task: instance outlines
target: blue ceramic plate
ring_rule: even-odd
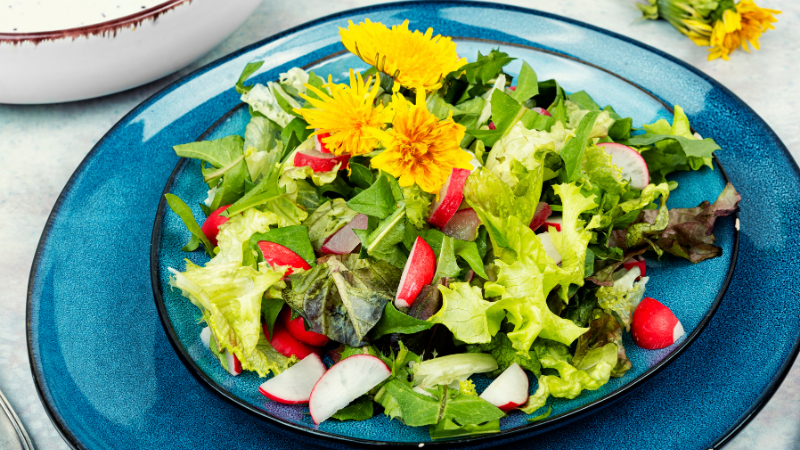
[[[631,81],[667,104],[681,104],[700,133],[721,143],[720,162],[744,197],[740,251],[742,261],[716,314],[689,348],[641,387],[592,414],[584,410],[544,427],[461,446],[471,448],[511,443],[522,448],[707,448],[721,445],[752,416],[774,391],[797,352],[800,318],[796,314],[800,299],[786,294],[785,284],[798,270],[797,205],[791,198],[800,186],[797,168],[780,141],[756,114],[718,83],[662,53],[611,33],[547,14],[496,5],[427,2],[373,7],[326,18],[248,47],[173,84],[131,112],[100,141],[77,170],[60,197],[45,230],[32,269],[29,299],[29,347],[34,378],[47,410],[66,439],[77,448],[116,449],[348,447],[344,443],[290,430],[272,421],[256,420],[206,391],[176,355],[161,327],[150,292],[149,243],[161,192],[177,162],[170,146],[194,140],[239,103],[232,86],[246,62],[267,59],[257,80],[270,80],[294,65],[307,65],[342,50],[336,30],[350,19],[397,23],[408,17],[417,28],[433,27],[437,33],[535,47],[594,64]],[[668,275],[681,265],[669,260],[661,272],[664,284],[649,291],[664,298],[682,289],[701,295],[721,288],[717,278],[700,284]],[[587,88],[601,104],[621,105],[613,92],[592,92],[610,79],[604,75],[598,84],[573,83],[555,64],[550,74],[531,51],[515,47],[514,53],[529,60],[543,76],[556,75],[570,89]],[[648,110],[640,93],[625,112],[641,123],[666,112],[658,107]],[[672,205],[689,204],[700,198],[713,199],[721,186],[713,176],[702,196],[690,189]],[[238,132],[245,119],[234,114],[210,131],[222,135]],[[175,177],[174,192],[191,179],[192,169]],[[712,306],[706,303],[695,308],[705,315]],[[692,183],[689,177],[680,179],[686,188]]]
[[[186,257],[196,264],[205,264],[209,258],[201,251],[188,254],[180,250],[191,236],[179,217],[170,210],[162,198],[154,227],[151,255],[153,287],[162,323],[181,358],[203,383],[232,403],[262,418],[304,431],[333,438],[369,444],[431,442],[427,427],[408,427],[381,414],[368,421],[358,423],[329,420],[315,427],[306,406],[277,404],[258,393],[258,386],[265,381],[250,371],[235,378],[226,372],[212,354],[205,349],[199,337],[202,327],[200,310],[169,285],[170,268],[184,269]],[[687,334],[671,347],[657,351],[643,350],[632,343],[629,334],[625,333],[625,349],[634,366],[624,377],[613,379],[597,391],[590,391],[573,400],[550,399],[551,415],[543,421],[530,423],[526,420],[544,412],[539,410],[528,416],[517,410],[501,421],[502,434],[461,440],[457,443],[494,440],[509,434],[547,428],[576,414],[597,407],[631,389],[671,361],[693,341],[710,319],[723,296],[734,268],[737,236],[734,216],[718,222],[715,234],[724,256],[697,265],[675,258],[648,261],[648,295],[661,300],[681,319]],[[534,67],[540,79],[556,78],[568,92],[584,89],[602,105],[611,103],[619,114],[632,117],[636,126],[663,118],[671,120],[672,112],[648,92],[610,73],[567,57],[533,48],[499,42],[458,38],[458,52],[464,55],[486,54],[495,46],[519,59],[505,68],[510,75],[517,75],[523,59]],[[681,187],[670,196],[670,207],[692,207],[706,199],[713,200],[725,185],[724,173],[720,169],[681,174],[675,177]],[[198,205],[207,198],[207,187],[203,181],[198,161],[180,160],[163,193],[175,194],[194,207],[198,224],[205,218]],[[355,55],[345,52],[308,66],[326,80],[329,74],[338,82],[346,82],[351,66],[362,70],[368,68]],[[214,139],[233,134],[243,135],[250,116],[247,109],[240,104],[207,131],[201,139]],[[473,378],[480,391],[488,385],[489,379],[480,375]],[[535,382],[530,385],[531,395],[538,387]]]

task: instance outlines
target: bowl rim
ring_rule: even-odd
[[[74,41],[79,37],[104,36],[111,34],[113,38],[120,31],[125,28],[137,27],[147,20],[155,21],[162,15],[184,4],[190,4],[193,0],[166,0],[156,5],[128,15],[114,19],[83,26],[56,30],[52,30],[28,32],[0,32],[0,44],[9,43],[15,45],[27,42],[37,45],[45,41],[53,41],[70,38]]]
[[[151,235],[150,268],[152,289],[159,318],[170,343],[183,363],[202,386],[228,403],[261,420],[310,437],[325,439],[364,448],[384,446],[419,448],[420,442],[399,442],[357,438],[308,427],[274,416],[239,397],[221,386],[200,368],[179,340],[166,308],[160,274],[161,226],[167,212],[165,194],[170,192],[178,175],[182,173],[189,159],[180,158],[167,180],[159,201]],[[559,427],[576,418],[609,405],[618,399],[632,392],[665,368],[689,347],[705,329],[717,311],[731,283],[738,259],[740,238],[738,211],[731,216],[735,223],[731,260],[726,275],[712,304],[694,330],[664,358],[637,377],[603,397],[556,416],[492,434],[438,441],[425,441],[424,446],[445,447],[478,444],[509,438],[549,427]],[[572,56],[523,44],[469,37],[451,36],[454,42],[465,41],[480,42],[541,52],[590,66],[607,73],[631,85],[658,102],[672,114],[674,109],[643,87],[607,69]],[[204,131],[195,141],[203,140],[247,104],[239,103],[221,116]],[[348,53],[346,49],[325,56],[305,65],[304,70],[313,67],[329,59]],[[720,161],[714,156],[716,165],[726,184],[730,181]]]

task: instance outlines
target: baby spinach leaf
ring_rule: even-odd
[[[535,72],[527,62],[523,61],[519,76],[517,82],[516,88],[511,95],[517,102],[522,103],[532,97],[539,93],[537,76]]]
[[[364,189],[369,189],[375,181],[372,171],[367,167],[361,164],[350,162],[349,166],[351,171],[349,178],[350,182]]]
[[[262,299],[261,307],[261,311],[264,318],[263,322],[267,326],[270,336],[272,336],[274,325],[282,308],[285,306],[285,302],[281,299],[277,298],[268,298],[266,297]]]

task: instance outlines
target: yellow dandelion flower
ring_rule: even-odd
[[[345,153],[355,156],[371,152],[380,143],[371,130],[382,130],[391,119],[391,112],[381,104],[373,105],[379,90],[379,83],[371,83],[371,78],[364,80],[360,73],[356,73],[350,68],[350,86],[342,84],[334,84],[330,76],[328,82],[324,87],[330,88],[330,95],[326,92],[308,84],[304,85],[319,98],[302,95],[314,108],[293,109],[309,123],[309,128],[316,128],[314,135],[323,134],[331,134],[321,139],[327,147],[335,156]]]
[[[735,10],[728,9],[724,11],[722,18],[715,23],[709,43],[711,47],[708,59],[713,60],[721,57],[725,60],[729,60],[729,54],[739,47],[749,52],[748,43],[759,50],[759,39],[762,33],[770,29],[774,29],[773,23],[778,21],[773,14],[780,14],[780,11],[758,7],[752,0],[742,0],[735,6]]]
[[[473,169],[470,163],[472,156],[459,147],[465,133],[465,127],[452,121],[452,115],[445,120],[440,120],[428,111],[425,105],[425,93],[417,91],[416,105],[410,103],[401,94],[395,94],[390,105],[395,113],[391,129],[375,133],[387,149],[371,160],[372,167],[385,171],[398,178],[399,184],[404,187],[417,183],[423,191],[437,194],[446,181],[453,168]]]
[[[466,64],[466,58],[459,58],[456,52],[456,45],[449,37],[433,36],[433,31],[430,27],[424,34],[419,31],[411,32],[408,27],[409,21],[405,21],[400,25],[395,25],[390,29],[380,23],[373,23],[368,19],[356,26],[351,20],[347,29],[340,28],[341,41],[349,51],[359,56],[364,62],[393,77],[398,84],[408,88],[430,91],[441,87],[444,76]]]

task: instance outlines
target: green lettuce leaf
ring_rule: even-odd
[[[549,152],[559,152],[564,146],[567,139],[574,134],[560,126],[553,127],[550,132],[526,129],[523,124],[518,122],[511,127],[507,134],[495,143],[486,160],[486,168],[490,170],[509,186],[514,189],[520,181],[514,170],[513,161],[517,161],[530,171],[542,171],[543,178],[543,163],[545,154]]]
[[[598,305],[609,314],[614,314],[625,328],[629,331],[632,320],[632,315],[644,295],[646,285],[650,277],[643,277],[638,281],[635,279],[642,274],[637,266],[628,271],[620,278],[614,281],[613,286],[602,286],[597,290],[596,295],[598,301]]]
[[[443,296],[443,304],[441,309],[428,320],[434,323],[440,323],[446,326],[453,334],[455,338],[463,342],[472,344],[481,343],[489,343],[492,337],[499,330],[500,324],[505,315],[503,309],[494,307],[494,303],[484,300],[480,288],[470,286],[466,283],[452,283],[450,287],[438,286]]]
[[[431,359],[413,365],[414,385],[428,387],[432,387],[440,385],[448,385],[454,382],[467,380],[472,374],[491,372],[497,370],[498,366],[493,356],[483,353],[459,353]]]
[[[412,334],[429,329],[434,325],[434,323],[419,319],[400,311],[394,306],[393,302],[388,302],[380,319],[373,328],[370,334],[373,339],[377,339],[384,335],[393,333]]]
[[[254,252],[249,245],[250,238],[255,234],[268,232],[271,226],[281,223],[278,216],[271,212],[262,212],[256,209],[248,209],[244,213],[233,216],[225,223],[219,226],[219,232],[217,236],[219,251],[213,259],[208,262],[208,266],[233,262],[242,265],[246,259],[252,258]]]
[[[265,367],[254,362],[260,360],[256,348],[263,334],[261,320],[261,299],[266,290],[281,280],[284,273],[271,270],[266,263],[258,264],[257,268],[250,266],[242,266],[238,261],[226,261],[201,267],[186,260],[186,270],[182,273],[170,268],[173,275],[170,279],[170,286],[181,289],[182,294],[201,310],[205,321],[218,341],[219,347],[235,354],[246,370],[262,370],[259,374],[266,377]]]
[[[403,195],[406,206],[406,215],[409,222],[416,228],[421,229],[427,224],[426,220],[430,214],[430,209],[433,196],[423,191],[417,184],[402,188]]]
[[[349,405],[333,414],[331,418],[341,421],[351,420],[354,421],[363,421],[372,418],[374,414],[373,407],[373,400],[368,396],[362,396],[355,400]]]
[[[536,350],[543,368],[554,369],[558,370],[558,375],[544,375],[538,378],[541,391],[540,398],[546,392],[555,397],[573,399],[577,397],[583,390],[597,390],[608,382],[612,371],[616,365],[618,349],[615,343],[609,343],[604,346],[590,350],[578,363],[570,364],[568,351],[553,351],[552,346],[549,342],[538,340]],[[542,401],[533,401],[529,398],[530,407]],[[547,388],[541,388],[544,384]],[[528,408],[532,411],[536,409]]]
[[[285,93],[278,83],[268,82],[267,86],[260,84],[254,85],[249,91],[242,94],[241,100],[249,105],[253,111],[256,111],[277,124],[281,127],[286,127],[290,121],[294,118],[292,114],[282,107],[281,103],[286,102],[293,108],[300,108],[299,104]]]
[[[611,373],[611,377],[622,377],[632,366],[631,361],[627,358],[624,346],[622,340],[622,330],[620,324],[613,316],[598,309],[592,313],[592,319],[589,324],[589,330],[578,338],[577,345],[572,363],[576,366],[580,366],[591,350],[603,347],[609,343],[613,343],[618,347],[617,362]]]
[[[611,162],[611,155],[596,145],[589,145],[586,149],[582,163],[582,172],[591,185],[595,185],[610,194],[621,194],[627,189],[628,181],[622,179],[622,169]]]

